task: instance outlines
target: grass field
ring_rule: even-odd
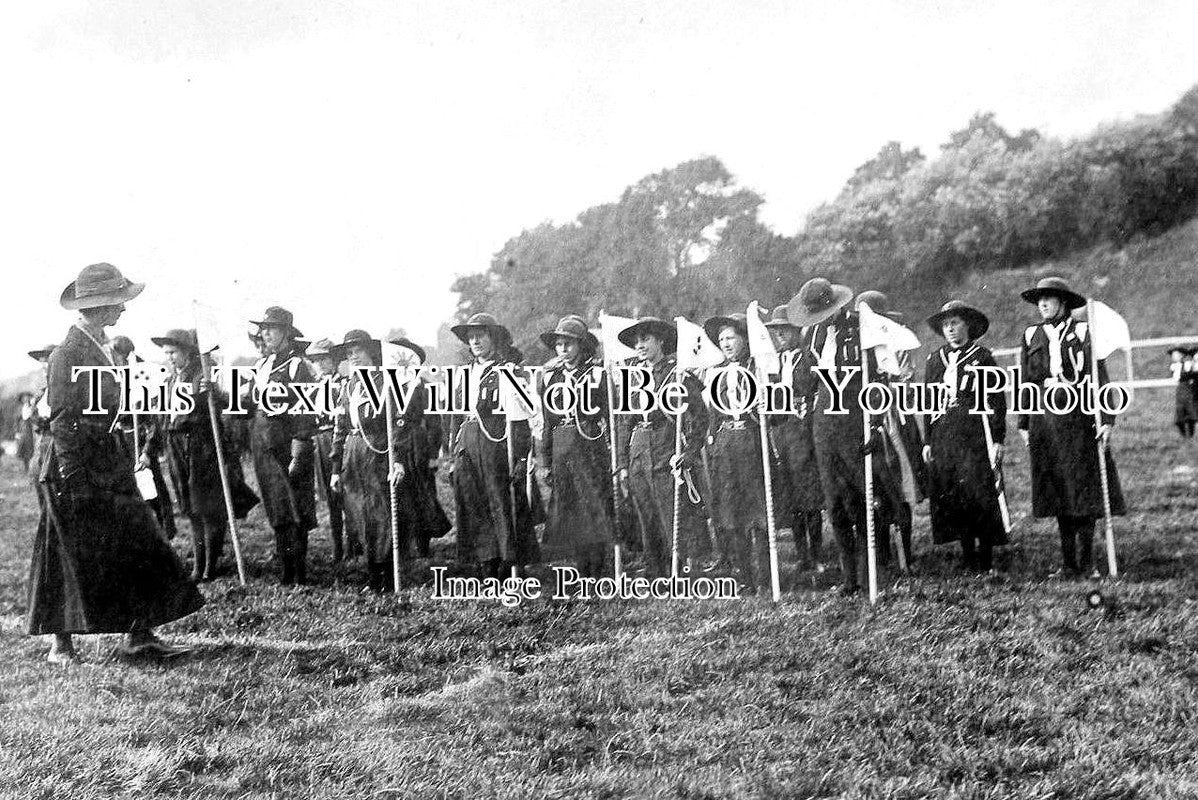
[[[1027,519],[1026,456],[1012,435],[1009,474],[1016,542],[1002,553],[1006,579],[994,583],[960,574],[955,551],[931,549],[922,517],[917,526],[918,576],[895,585],[889,575],[878,607],[828,592],[836,573],[801,579],[777,606],[759,598],[728,602],[562,603],[539,601],[512,610],[489,604],[434,602],[418,591],[410,611],[361,590],[357,573],[334,584],[324,533],[315,533],[315,587],[279,588],[268,566],[269,537],[256,510],[244,532],[254,580],[246,590],[229,577],[203,587],[209,606],[163,632],[196,648],[195,655],[174,665],[128,664],[110,656],[115,637],[80,638],[87,665],[64,669],[45,664],[46,642],[22,635],[28,546],[37,519],[36,501],[12,457],[0,464],[0,796],[18,798],[153,796],[276,798],[321,797],[1051,797],[1074,798],[1191,797],[1198,795],[1198,582],[1198,444],[1183,443],[1170,428],[1172,392],[1143,391],[1117,429],[1115,448],[1131,513],[1116,523],[1123,580],[1100,585],[1107,602],[1096,610],[1086,604],[1090,583],[1046,581],[1058,553],[1054,525]]]

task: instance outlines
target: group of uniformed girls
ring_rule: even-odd
[[[320,496],[328,505],[334,559],[364,555],[371,588],[391,589],[393,549],[406,564],[452,527],[435,491],[439,454],[448,450],[459,563],[483,576],[502,577],[541,561],[571,561],[585,576],[611,574],[614,545],[622,545],[627,568],[653,577],[700,571],[734,575],[750,591],[770,585],[764,442],[770,470],[776,526],[792,531],[798,570],[826,570],[822,531],[825,511],[838,545],[843,592],[857,592],[867,576],[865,455],[871,455],[874,518],[880,564],[888,565],[893,544],[901,569],[911,565],[912,507],[929,498],[933,542],[959,542],[968,569],[992,570],[993,548],[1006,542],[999,477],[1006,434],[1006,396],[992,393],[989,414],[973,414],[973,365],[995,365],[982,340],[990,323],[981,310],[954,300],[926,321],[944,343],[927,358],[922,381],[943,386],[949,403],[929,416],[865,413],[857,399],[863,381],[902,383],[916,379],[906,358],[888,366],[860,347],[858,306],[900,320],[881,292],[861,293],[815,277],[765,322],[781,355],[779,380],[793,391],[793,411],[763,416],[754,406],[732,414],[746,388],[743,374],[716,387],[722,404],[703,391],[713,375],[678,369],[676,326],[654,316],[641,317],[618,334],[652,378],[650,389],[681,380],[688,404],[681,418],[658,405],[610,416],[610,386],[596,339],[581,316],[567,316],[540,337],[554,353],[535,389],[544,397],[568,386],[589,402],[545,403],[538,442],[528,421],[501,412],[499,368],[524,362],[508,330],[489,314],[479,313],[451,329],[467,348],[479,379],[470,413],[447,417],[426,412],[426,391],[418,386],[405,405],[376,402],[388,392],[382,372],[363,378],[354,367],[381,366],[384,343],[361,330],[350,330],[340,343],[304,341],[289,311],[275,306],[254,322],[261,357],[255,368],[254,390],[333,379],[338,399],[336,413],[325,417],[254,408],[247,430],[262,506],[274,532],[281,582],[302,584],[307,578],[307,546]],[[194,332],[177,328],[155,338],[172,370],[170,381],[192,383],[194,412],[160,416],[142,432],[130,461],[150,467],[162,452],[192,531],[194,581],[217,576],[228,525],[227,492],[238,518],[260,501],[243,481],[233,431],[212,425],[211,408],[226,403],[204,373]],[[1031,451],[1033,515],[1058,518],[1064,570],[1090,575],[1095,521],[1103,512],[1096,441],[1105,445],[1113,419],[1095,420],[1080,410],[1069,414],[1029,415],[1018,420]],[[1022,341],[1023,379],[1045,392],[1091,374],[1088,330],[1070,312],[1086,303],[1064,281],[1050,277],[1023,294],[1041,316]],[[755,374],[745,315],[740,313],[710,317],[703,328],[727,361]],[[811,369],[864,366],[842,391],[847,413],[831,414],[832,390]],[[1104,446],[1112,513],[1124,511],[1116,471]],[[76,325],[102,348],[93,360],[121,358],[101,336],[103,327]],[[426,354],[409,340],[385,343],[422,365]],[[549,497],[544,501],[529,461],[535,456]],[[67,394],[51,380],[50,405]],[[222,486],[217,448],[224,459],[228,487]]]

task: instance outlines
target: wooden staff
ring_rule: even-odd
[[[781,597],[776,524],[774,514],[774,507],[771,462],[769,456],[770,450],[768,436],[768,417],[766,412],[768,389],[766,381],[765,371],[759,360],[755,360],[758,381],[758,385],[766,389],[761,394],[759,409],[759,425],[765,492],[766,515],[770,565],[772,595],[774,602],[778,602]]]
[[[402,593],[403,589],[402,584],[399,527],[398,508],[398,483],[391,478],[397,463],[395,441],[395,428],[392,410],[392,393],[389,387],[385,387],[384,401],[388,452],[388,483],[390,502],[390,514],[394,591],[403,603]]]
[[[1005,493],[1005,487],[1000,466],[995,457],[993,436],[988,413],[983,413],[981,417],[988,457],[993,474],[1004,531],[1009,535],[1012,529],[1008,505]]]
[[[873,477],[872,473],[873,463],[872,452],[865,452],[864,478],[866,511],[869,599],[871,603],[876,603],[878,594],[876,558],[876,538],[873,502]],[[869,385],[868,350],[858,344],[861,357],[862,385],[863,389]],[[863,421],[863,443],[867,448],[871,440],[871,415],[862,407]]]
[[[671,577],[676,578],[679,572],[680,553],[679,542],[681,502],[681,490],[684,479],[680,468],[673,476],[674,482],[673,505],[672,536]],[[676,415],[674,451],[675,461],[681,455],[683,434],[682,435],[683,413]],[[676,381],[681,382],[683,372],[679,366],[675,372]]]
[[[608,402],[608,432],[613,508],[613,529],[619,537],[619,520],[620,496],[615,422],[613,373],[611,366],[614,362],[605,359],[605,380]],[[622,574],[622,546],[618,540],[614,545],[614,564],[615,578],[618,582]]]
[[[1106,463],[1106,444],[1100,435],[1096,442],[1097,453],[1099,464],[1105,524],[1105,536],[1110,578],[1117,578],[1118,574],[1110,500],[1109,481]],[[1089,326],[1089,337],[1091,353],[1091,379],[1093,395],[1093,411],[1096,433],[1100,431],[1103,424],[1101,411],[1098,401],[1100,393],[1099,386],[1098,360],[1093,348],[1094,340],[1094,307],[1092,299],[1087,299],[1087,319]]]
[[[216,402],[214,387],[210,385],[207,395],[207,403],[211,428],[214,441],[229,532],[232,543],[239,582],[244,587],[247,583],[245,566],[238,533],[227,468]],[[211,371],[211,357],[209,352],[201,355],[203,373],[207,377]]]

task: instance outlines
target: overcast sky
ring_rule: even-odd
[[[1003,125],[1064,137],[1083,134],[1102,122],[1162,111],[1198,80],[1198,3],[1193,0],[1035,2],[752,2],[456,0],[116,0],[7,4],[0,18],[1,255],[5,268],[0,377],[31,368],[25,350],[61,338],[74,317],[56,302],[62,290],[88,262],[109,261],[149,286],[118,326],[153,357],[150,332],[189,323],[191,297],[223,306],[238,324],[276,302],[292,309],[305,334],[338,338],[351,326],[379,334],[397,325],[425,343],[454,309],[453,276],[482,270],[507,239],[546,219],[561,221],[617,195],[643,175],[707,153],[722,158],[740,181],[765,195],[764,219],[781,233],[795,233],[810,208],[835,194],[853,169],[893,138],[930,152],[977,110],[994,110]]]

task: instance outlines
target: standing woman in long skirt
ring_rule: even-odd
[[[117,423],[120,387],[110,374],[100,377],[100,396],[105,414],[87,414],[90,381],[87,375],[73,376],[75,367],[114,367],[112,348],[104,329],[115,324],[125,310],[125,303],[139,295],[145,285],[127,280],[115,266],[104,263],[87,266],[62,294],[59,303],[66,309],[79,311],[79,317],[50,357],[48,400],[50,408],[49,447],[38,479],[43,508],[34,542],[28,593],[28,634],[55,636],[48,660],[62,664],[79,660],[72,642],[72,634],[123,633],[127,638],[120,651],[127,655],[176,656],[188,649],[168,644],[154,635],[153,628],[195,612],[205,602],[162,533],[137,488],[132,457],[121,441]]]
[[[989,394],[990,415],[975,414],[977,376],[968,367],[996,367],[992,353],[976,341],[988,331],[989,319],[980,311],[959,300],[951,300],[927,320],[930,328],[945,338],[945,344],[926,358],[925,384],[942,385],[946,405],[931,415],[923,456],[930,473],[930,507],[933,541],[936,545],[960,541],[965,569],[986,573],[993,568],[992,549],[1008,542],[1000,510],[995,471],[988,448],[985,426],[989,425],[995,464],[1001,465],[1006,429],[1006,394],[1000,391]]]
[[[731,561],[734,575],[752,591],[770,587],[769,551],[767,538],[765,490],[761,448],[760,415],[755,407],[727,414],[714,403],[719,399],[728,411],[743,407],[753,391],[754,364],[749,355],[746,315],[740,313],[709,318],[703,325],[707,335],[720,349],[727,360],[724,367],[739,367],[749,373],[732,371],[715,378],[709,387],[713,401],[708,412],[709,433],[708,448],[715,501],[717,534]],[[722,375],[718,368],[709,372],[709,378]]]
[[[532,507],[524,479],[532,437],[528,420],[508,422],[500,409],[500,378],[496,368],[517,366],[518,361],[509,330],[488,313],[478,313],[450,329],[470,350],[472,368],[478,384],[473,409],[454,431],[452,451],[452,480],[454,489],[458,558],[462,564],[475,564],[481,577],[506,577],[509,570],[540,561],[539,545],[534,534]]]
[[[582,576],[598,577],[604,574],[606,556],[614,542],[613,510],[605,422],[607,418],[607,400],[602,367],[593,359],[599,343],[580,316],[570,315],[561,319],[554,330],[541,334],[542,342],[556,350],[556,357],[546,365],[542,401],[544,429],[541,457],[551,489],[543,546],[547,556],[562,555],[574,559]],[[549,406],[566,412],[559,413]]]
[[[1045,413],[1020,415],[1019,426],[1030,453],[1033,515],[1038,518],[1055,517],[1058,523],[1063,565],[1053,575],[1100,577],[1093,565],[1093,539],[1096,520],[1104,515],[1099,456],[1100,444],[1106,466],[1111,514],[1123,515],[1124,501],[1115,465],[1108,446],[1115,417],[1103,413],[1098,428],[1093,415],[1079,408],[1060,415],[1045,408]],[[1089,385],[1093,354],[1088,323],[1075,321],[1070,311],[1086,306],[1086,299],[1071,290],[1062,278],[1052,277],[1041,279],[1036,286],[1021,293],[1024,300],[1035,305],[1042,321],[1025,329],[1021,351],[1022,380],[1039,386],[1041,400],[1050,393],[1069,394],[1061,389],[1094,391]],[[1096,366],[1100,385],[1107,383],[1106,365],[1101,359]]]

